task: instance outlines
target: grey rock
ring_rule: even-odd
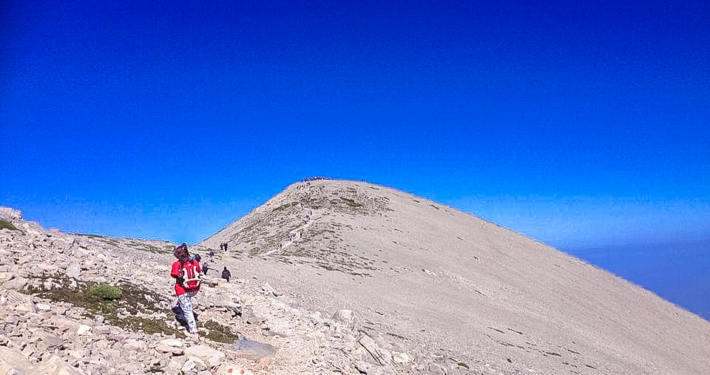
[[[185,354],[189,357],[191,356],[200,358],[206,362],[211,367],[217,366],[225,358],[225,354],[222,352],[205,345],[196,345],[190,347],[185,350]]]
[[[32,365],[29,361],[23,354],[16,350],[4,347],[0,347],[0,374],[15,375],[31,375]]]
[[[44,331],[35,331],[33,334],[33,338],[39,339],[36,344],[37,349],[44,352],[50,350],[61,348],[64,344],[63,339],[56,334]]]
[[[230,346],[229,348],[237,357],[249,359],[253,361],[258,361],[263,358],[273,357],[276,353],[276,349],[269,344],[262,343],[252,340],[244,339],[240,339]]]
[[[147,346],[145,342],[143,341],[136,340],[132,339],[127,339],[123,346],[123,349],[129,351],[143,351],[147,350]]]
[[[36,374],[57,375],[84,375],[84,372],[71,366],[65,362],[59,356],[51,355],[48,360],[44,361],[38,366],[36,370]]]
[[[355,317],[352,311],[343,309],[336,312],[333,316],[333,320],[341,323],[349,330],[354,332],[357,328],[357,322]]]
[[[374,340],[368,335],[363,333],[358,341],[367,351],[375,360],[378,364],[383,365],[392,366],[392,354],[388,351],[377,346]]]
[[[66,275],[71,278],[78,278],[81,272],[81,268],[79,264],[77,263],[72,263],[67,267],[66,271]]]
[[[3,283],[2,286],[4,289],[13,290],[20,290],[24,289],[27,285],[29,281],[25,278],[21,277],[16,277],[12,279]]]

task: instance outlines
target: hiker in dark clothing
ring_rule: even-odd
[[[213,262],[214,262],[213,256],[214,258],[214,252],[211,250],[209,254],[210,256],[210,261]]]
[[[231,277],[231,273],[230,272],[225,265],[223,272],[222,270],[221,278],[225,279],[228,283]]]
[[[209,268],[208,267],[208,263],[206,260],[202,265],[202,270],[204,275],[208,275],[207,274]]]

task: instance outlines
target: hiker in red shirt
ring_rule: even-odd
[[[178,260],[172,264],[171,275],[176,280],[175,287],[175,291],[178,298],[178,302],[184,314],[184,317],[188,325],[188,329],[189,333],[197,333],[197,325],[193,313],[192,298],[199,290],[201,268],[197,260],[191,259],[186,244],[184,243],[174,248],[174,255]]]

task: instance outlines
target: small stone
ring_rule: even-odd
[[[412,361],[412,358],[406,353],[404,353],[394,352],[392,357],[393,357],[394,364],[395,363],[399,364],[403,364],[408,363]]]
[[[124,351],[125,350],[132,351],[143,351],[147,350],[147,346],[145,342],[143,341],[136,340],[132,339],[128,339],[123,346]]]
[[[83,324],[79,326],[76,332],[79,336],[91,335],[92,333],[92,327],[87,325],[83,325]]]
[[[171,346],[165,344],[161,343],[157,344],[155,348],[158,352],[163,353],[170,353],[174,355],[183,355],[184,351],[181,347],[177,347]]]
[[[165,345],[167,346],[181,348],[184,346],[184,342],[178,339],[164,339],[166,340],[162,340],[160,343]]]
[[[96,326],[95,328],[94,326],[93,332],[97,334],[109,334],[111,331],[111,327],[109,326]]]
[[[67,267],[66,272],[66,276],[71,278],[75,278],[79,276],[81,271],[80,265],[76,263],[72,263]]]
[[[17,277],[5,282],[2,284],[3,288],[10,290],[20,290],[24,289],[28,282],[29,281],[25,278],[21,277]]]

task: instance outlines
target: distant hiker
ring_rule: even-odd
[[[230,272],[225,265],[223,272],[222,270],[221,278],[225,279],[228,283],[231,277],[231,273]]]
[[[226,252],[228,248],[228,243],[224,243],[224,251]]]
[[[202,270],[204,275],[208,275],[207,274],[209,268],[208,267],[208,263],[206,260],[202,265]]]
[[[210,261],[213,262],[214,262],[213,256],[214,258],[214,253],[211,249],[209,254],[210,256]],[[206,275],[206,272],[205,273]]]
[[[190,257],[186,243],[180,245],[175,247],[173,255],[178,259],[172,264],[171,275],[175,280],[175,291],[178,298],[178,304],[183,313],[183,317],[187,324],[188,333],[197,333],[197,327],[193,310],[192,297],[196,295],[199,290],[199,275],[201,271],[199,263],[199,260]],[[200,257],[197,253],[195,258]]]

